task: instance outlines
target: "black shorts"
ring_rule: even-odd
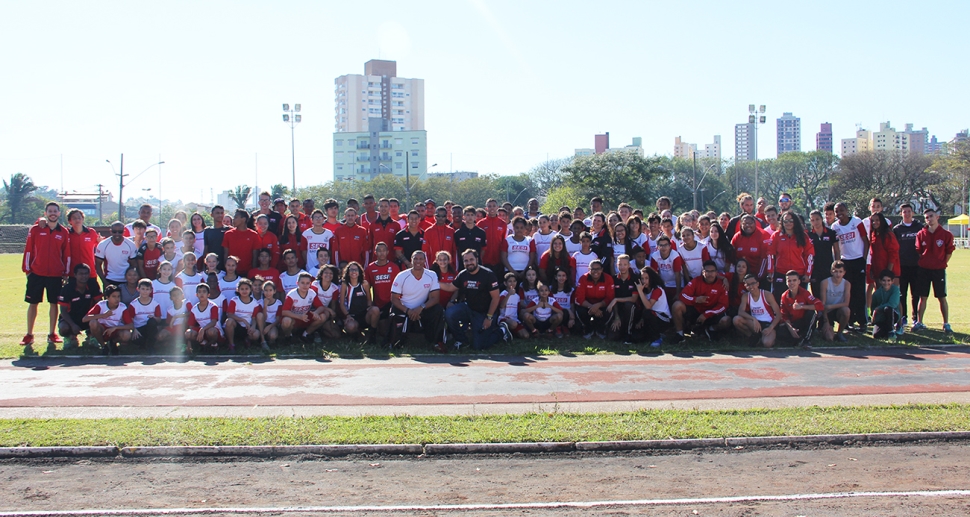
[[[832,309],[834,310],[830,310],[826,313],[829,324],[830,324],[834,326],[838,321],[838,313],[840,309]]]
[[[389,302],[380,308],[380,319],[386,319],[390,317],[393,306],[393,304]]]
[[[534,325],[535,329],[539,332],[545,332],[551,329],[551,318],[546,320],[536,320]]]
[[[234,341],[236,341],[248,339],[248,335],[249,327],[245,327],[237,322],[234,330]]]
[[[44,291],[46,290],[48,303],[52,304],[56,303],[62,287],[62,279],[60,276],[54,277],[41,276],[30,272],[27,277],[25,300],[28,304],[38,304],[43,301]]]
[[[931,269],[919,268],[917,275],[917,279],[912,290],[922,297],[929,297],[931,283],[933,288],[934,297],[939,298],[944,298],[947,296],[946,291],[946,269],[941,269],[929,270]]]

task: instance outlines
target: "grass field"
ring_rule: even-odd
[[[510,345],[501,344],[489,351],[494,354],[525,355],[571,355],[604,353],[652,355],[660,353],[703,353],[749,349],[750,345],[738,339],[725,338],[713,344],[704,339],[689,339],[679,345],[665,344],[659,351],[644,344],[629,346],[598,339],[586,340],[578,337],[559,339],[516,340]],[[935,300],[930,300],[926,321],[930,329],[916,334],[908,333],[896,343],[902,345],[921,345],[947,343],[969,343],[970,337],[970,250],[957,250],[948,269],[948,298],[950,306],[950,321],[956,333],[951,339],[943,335],[941,328],[942,318]],[[19,357],[23,351],[18,344],[25,331],[26,305],[23,300],[25,279],[20,267],[21,255],[0,253],[0,358]],[[297,345],[282,346],[273,352],[281,355],[328,355],[338,357],[387,357],[391,352],[385,349],[340,339],[336,341],[307,346]],[[866,336],[850,335],[849,345],[864,347],[885,345]],[[42,305],[34,334],[42,340],[47,328],[47,310]],[[430,349],[418,343],[392,353],[396,355],[430,353]],[[813,342],[817,349],[832,346],[817,338]],[[46,354],[43,342],[34,346],[41,355]],[[240,353],[259,353],[257,348],[242,348]],[[140,349],[127,351],[123,346],[122,353],[139,353]],[[93,354],[97,351],[85,349],[84,353]],[[63,353],[59,350],[51,354]]]
[[[815,407],[801,408],[704,411],[688,410],[647,410],[632,412],[595,414],[547,413],[514,415],[416,417],[408,416],[378,417],[119,419],[86,420],[0,420],[0,446],[69,446],[248,445],[466,443],[588,441],[741,437],[746,436],[788,436],[823,434],[946,431],[970,430],[970,405],[949,404],[876,407]]]

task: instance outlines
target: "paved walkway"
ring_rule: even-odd
[[[970,402],[970,346],[941,349],[903,349],[792,351],[683,356],[480,357],[435,356],[395,359],[328,360],[240,358],[216,358],[206,361],[177,362],[136,358],[46,360],[31,359],[0,362],[0,418],[28,417],[249,416],[339,414],[462,414],[558,410],[573,411],[604,411],[654,407],[712,408],[922,402]]]

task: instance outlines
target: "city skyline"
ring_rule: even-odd
[[[0,177],[23,171],[39,184],[60,190],[60,162],[63,154],[65,190],[88,190],[102,182],[114,193],[118,183],[106,161],[125,152],[125,171],[134,175],[162,158],[163,197],[208,201],[210,188],[218,192],[242,182],[264,188],[290,175],[290,130],[280,121],[280,104],[301,102],[304,121],[295,129],[297,186],[319,184],[333,178],[334,80],[372,59],[397,60],[399,76],[424,79],[428,163],[438,163],[435,173],[459,170],[506,174],[523,172],[547,159],[572,156],[576,148],[589,147],[593,135],[608,131],[617,143],[641,137],[644,154],[671,155],[674,136],[702,145],[723,134],[723,158],[733,155],[731,128],[746,121],[748,103],[767,104],[768,125],[759,128],[759,158],[774,157],[773,121],[786,112],[796,113],[810,138],[823,122],[832,123],[834,144],[855,135],[856,123],[875,132],[881,122],[912,123],[945,142],[970,124],[950,98],[967,82],[968,72],[952,63],[951,49],[959,48],[959,23],[970,11],[966,3],[950,2],[945,19],[924,11],[876,10],[844,3],[820,2],[811,9],[765,2],[729,6],[708,1],[675,6],[617,2],[602,7],[567,1],[553,10],[531,4],[471,1],[466,3],[431,3],[415,8],[377,1],[376,17],[355,17],[351,6],[295,2],[277,4],[171,3],[164,9],[142,4],[104,3],[82,6],[67,2],[7,3],[0,6],[0,41],[17,50],[0,56],[0,65],[14,80],[0,84]],[[887,33],[921,43],[890,54],[872,52],[853,62],[836,60],[841,50],[885,39]],[[763,43],[785,34],[785,48],[756,44],[740,62],[728,43],[748,32]],[[884,80],[886,69],[921,94],[899,98],[892,88],[865,87]],[[679,80],[684,55],[706,55],[712,48],[726,48]],[[125,190],[133,194],[158,185],[158,175],[150,170]],[[684,8],[700,13],[688,27],[703,37],[683,38],[682,12]],[[822,79],[814,77],[808,55],[828,55]],[[788,31],[793,16],[815,29],[793,37]],[[815,148],[810,141],[801,141],[803,151]],[[677,54],[662,50],[677,44]]]

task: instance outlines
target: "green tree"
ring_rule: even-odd
[[[644,187],[659,175],[671,174],[664,167],[664,158],[654,156],[646,158],[634,152],[612,152],[598,155],[580,157],[562,168],[565,181],[572,186],[587,199],[596,195],[603,196],[606,206],[615,207],[620,202],[626,202],[642,207],[652,206],[655,201]]]
[[[244,185],[238,185],[229,193],[229,197],[237,206],[237,208],[245,208],[252,192],[252,187]]]
[[[3,182],[7,211],[7,219],[10,223],[15,224],[29,222],[25,220],[24,210],[32,200],[32,194],[39,189],[33,182],[30,177],[22,173],[15,173],[10,178],[9,183],[6,179]]]
[[[844,157],[839,164],[838,170],[833,176],[833,190],[837,199],[845,202],[860,215],[869,215],[867,208],[871,197],[879,197],[887,211],[894,214],[903,202],[915,203],[916,208],[928,205],[943,207],[958,195],[959,187],[949,183],[947,173],[932,169],[933,158],[925,155],[903,155],[897,152],[879,151],[866,151]]]
[[[285,198],[289,195],[289,188],[284,185],[280,183],[277,183],[272,186],[270,190],[271,197],[272,199]]]

